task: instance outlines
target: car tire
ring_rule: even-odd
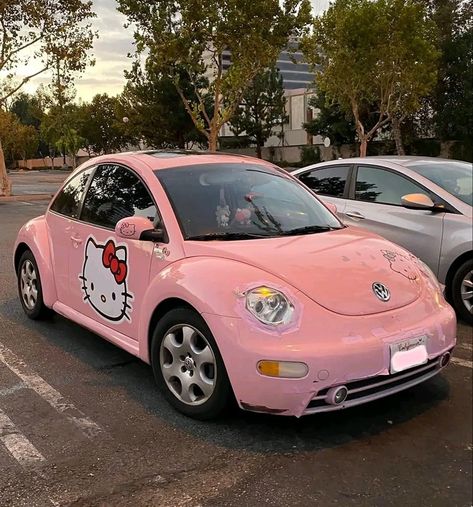
[[[473,286],[470,284],[473,284],[473,259],[469,259],[460,266],[453,277],[451,289],[451,297],[454,308],[459,318],[470,324],[473,324]],[[472,292],[472,297],[467,299],[463,299],[462,295],[466,292]]]
[[[212,333],[201,316],[190,308],[177,308],[170,311],[161,318],[156,327],[153,334],[150,353],[153,372],[157,383],[167,400],[173,407],[185,415],[196,419],[205,420],[216,418],[226,409],[232,397],[232,390],[223,361]]]
[[[18,264],[17,279],[19,296],[24,311],[29,318],[33,320],[39,320],[49,317],[53,312],[44,305],[41,280],[39,270],[33,254],[30,250],[26,250],[22,255]]]

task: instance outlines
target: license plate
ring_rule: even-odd
[[[401,341],[390,345],[391,358],[390,367],[390,372],[394,373],[402,371],[418,365],[424,364],[428,361],[428,356],[426,347],[427,337],[425,335]]]

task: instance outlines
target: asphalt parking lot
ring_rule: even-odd
[[[0,506],[96,506],[247,506],[266,505],[467,506],[472,506],[472,328],[460,323],[453,362],[442,374],[424,384],[394,396],[355,409],[299,419],[253,414],[235,410],[216,422],[197,422],[175,413],[156,390],[150,367],[59,315],[44,323],[27,320],[16,297],[16,279],[10,262],[16,232],[25,221],[44,212],[47,201],[28,201],[28,193],[52,193],[66,174],[14,174],[14,190],[26,198],[0,204]]]

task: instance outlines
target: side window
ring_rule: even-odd
[[[426,193],[426,191],[403,176],[379,168],[359,166],[358,168],[355,191],[355,199],[361,201],[374,202],[388,204],[401,205],[401,200],[402,196],[413,193]]]
[[[50,207],[51,210],[63,215],[73,218],[78,218],[79,212],[80,204],[90,176],[94,168],[90,168],[81,172],[70,180],[62,189],[56,197]]]
[[[325,195],[335,197],[343,197],[345,186],[348,176],[350,166],[332,166],[322,169],[316,169],[312,171],[301,174],[299,178],[301,181],[315,192],[321,195]]]
[[[156,216],[157,210],[149,193],[145,186],[135,174],[124,167],[113,164],[107,164],[98,167],[94,175],[85,199],[81,216],[81,220],[112,229],[120,219],[132,216],[143,216],[153,221]]]

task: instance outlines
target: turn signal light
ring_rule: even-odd
[[[258,362],[257,367],[260,374],[271,377],[290,378],[301,378],[307,375],[309,368],[305,363],[299,362],[279,361],[263,360]]]

